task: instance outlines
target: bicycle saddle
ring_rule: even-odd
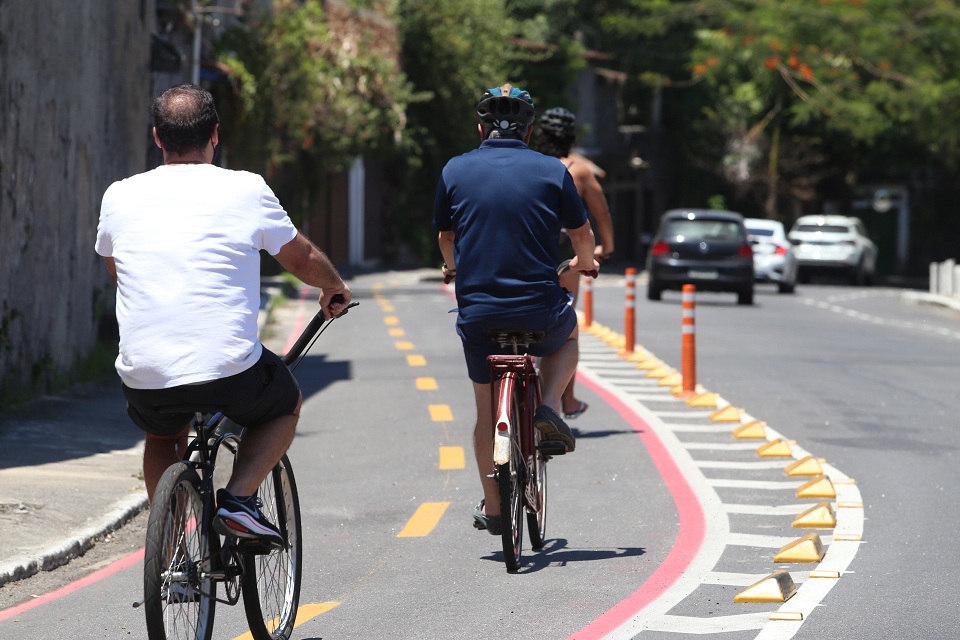
[[[487,333],[493,341],[498,343],[501,348],[524,346],[524,347],[541,342],[545,336],[545,331],[534,331],[522,329],[499,329]]]

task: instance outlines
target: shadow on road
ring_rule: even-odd
[[[641,547],[620,547],[604,549],[579,549],[567,548],[567,539],[556,538],[547,540],[546,545],[539,551],[524,550],[521,560],[521,566],[517,573],[531,573],[545,569],[552,566],[563,566],[576,562],[587,562],[640,556],[646,553],[645,549]],[[502,552],[496,552],[481,558],[502,563],[504,559]]]

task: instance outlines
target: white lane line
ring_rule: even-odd
[[[727,544],[731,546],[737,546],[778,549],[802,536],[806,534],[809,530],[805,529],[801,530],[799,529],[796,537],[741,533],[730,533],[727,538]],[[821,541],[824,545],[832,544],[835,536],[829,535],[820,535]]]
[[[792,537],[742,533],[730,533],[726,541],[728,545],[749,547],[779,549],[797,539]]]
[[[764,505],[734,504],[729,504],[725,503],[724,506],[725,511],[730,514],[751,515],[790,516],[795,516],[805,511],[810,508],[809,504]]]
[[[792,458],[788,461],[774,460],[765,460],[745,462],[717,461],[698,461],[697,466],[702,469],[754,470],[783,469],[793,461]],[[757,440],[757,447],[761,446]]]
[[[651,619],[644,624],[643,630],[654,631],[703,635],[730,632],[738,632],[762,629],[769,621],[769,613],[762,612],[705,618],[686,616],[663,615]]]
[[[684,442],[680,445],[689,450],[706,450],[729,451],[740,451],[755,450],[763,443],[755,442],[747,442],[743,443],[739,442],[725,443]]]
[[[803,482],[793,481],[764,481],[748,480],[726,479],[713,478],[708,480],[708,483],[715,488],[733,488],[759,490],[794,490],[803,485]]]
[[[713,425],[683,424],[684,423],[666,423],[665,426],[675,432],[696,433],[711,433],[716,434],[729,435],[729,430]],[[663,412],[654,412],[662,416]]]
[[[653,402],[660,402],[677,403],[682,401],[682,399],[676,398],[671,395],[661,394],[653,394],[647,393],[631,392],[631,396],[640,401]]]
[[[632,376],[615,376],[608,373],[596,372],[596,375],[606,381],[625,388],[636,387],[657,387],[658,380],[654,378],[647,378]],[[664,391],[667,391],[664,386]]]
[[[767,577],[770,573],[757,574],[711,571],[703,579],[703,584],[748,587]],[[805,581],[809,578],[809,571],[790,571],[790,575],[794,582],[798,584]]]
[[[690,419],[702,418],[707,419],[713,412],[713,410],[708,411],[696,410],[691,409],[686,411],[654,411],[660,418],[668,418],[672,417],[683,418],[692,418]]]

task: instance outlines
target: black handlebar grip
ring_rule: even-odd
[[[283,362],[288,365],[292,364],[303,351],[309,342],[319,329],[325,320],[325,316],[322,309],[316,313],[290,350],[282,357]]]

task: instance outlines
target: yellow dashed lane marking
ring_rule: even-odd
[[[297,615],[294,624],[295,627],[300,625],[307,621],[334,608],[340,604],[339,602],[327,602],[325,603],[301,604],[298,608]],[[253,640],[252,634],[248,632],[234,639],[235,640]],[[277,624],[278,620],[274,618],[272,625]],[[268,629],[272,628],[271,624],[267,624]]]
[[[414,350],[414,344],[409,341],[395,341],[395,348],[399,350],[405,351]]]
[[[400,328],[391,328],[389,331],[389,335],[393,337],[401,337],[405,335],[405,333],[404,329]]]
[[[426,363],[426,358],[422,355],[408,355],[407,358],[408,365],[413,367],[420,366],[425,366],[427,362]]]
[[[393,316],[387,316],[383,319],[385,324],[390,326],[397,325],[399,324],[399,320],[397,317]]]
[[[449,422],[453,420],[452,412],[449,405],[429,405],[429,409],[432,421],[437,422]]]
[[[405,527],[397,535],[398,538],[405,537],[420,537],[428,535],[435,528],[448,506],[450,502],[428,502],[421,505],[407,523]]]
[[[439,449],[439,470],[446,470],[461,469],[465,468],[465,459],[463,447],[455,446],[441,446]]]
[[[381,304],[381,308],[383,312],[391,313],[395,311],[395,309],[393,305],[389,304]]]
[[[431,377],[417,377],[416,380],[416,388],[419,390],[437,390],[438,386],[435,378]]]

